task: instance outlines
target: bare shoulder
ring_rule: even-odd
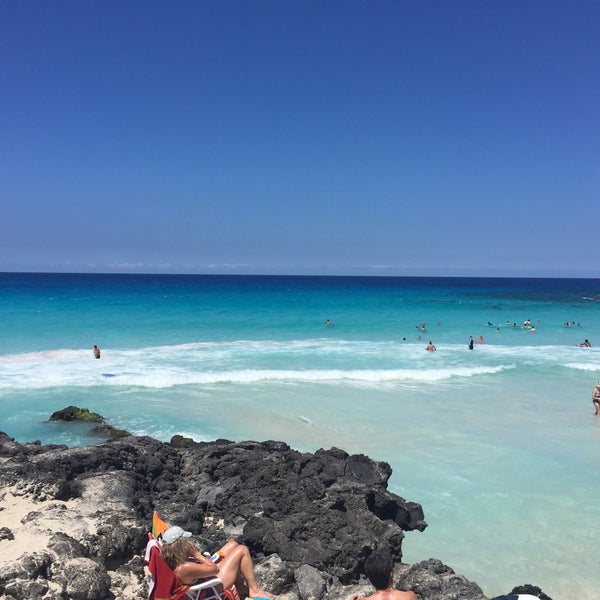
[[[394,600],[418,600],[416,595],[414,592],[410,591],[406,591],[394,590],[393,592],[393,596]]]

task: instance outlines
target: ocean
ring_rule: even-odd
[[[167,441],[176,433],[199,440],[280,440],[303,452],[335,447],[388,462],[393,467],[390,490],[423,506],[428,527],[424,532],[407,532],[403,547],[405,563],[436,557],[479,584],[489,597],[509,592],[513,585],[535,583],[555,600],[597,598],[597,548],[600,542],[600,417],[595,417],[590,395],[600,372],[600,279],[543,279],[35,274],[0,273],[0,429],[20,442],[62,443],[73,446],[97,443],[85,427],[47,422],[51,413],[72,404],[101,413],[113,426]],[[93,359],[92,345],[101,347],[101,360]],[[469,336],[486,340],[468,348]],[[578,346],[588,338],[592,348]],[[426,352],[429,340],[437,351]]]

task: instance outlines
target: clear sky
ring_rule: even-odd
[[[594,0],[411,1],[347,0],[188,0],[172,1],[0,0],[0,270],[119,272],[381,274],[386,275],[547,275],[600,276],[600,3]]]

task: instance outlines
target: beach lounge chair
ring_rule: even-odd
[[[183,585],[175,574],[164,561],[160,553],[159,542],[154,538],[148,541],[145,558],[150,576],[148,598],[151,600],[228,600],[231,594],[229,590],[224,590],[221,580],[217,577],[209,579],[193,586]]]
[[[153,520],[153,531],[149,534],[145,554],[145,560],[149,571],[148,596],[149,600],[239,600],[239,596],[235,587],[225,590],[220,579],[215,577],[191,586],[181,584],[177,576],[165,562],[160,553],[159,535],[168,528],[155,512]]]

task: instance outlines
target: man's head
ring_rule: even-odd
[[[365,571],[368,578],[372,585],[378,590],[388,588],[391,583],[391,577],[393,569],[393,559],[390,553],[384,550],[376,550],[365,560]]]

